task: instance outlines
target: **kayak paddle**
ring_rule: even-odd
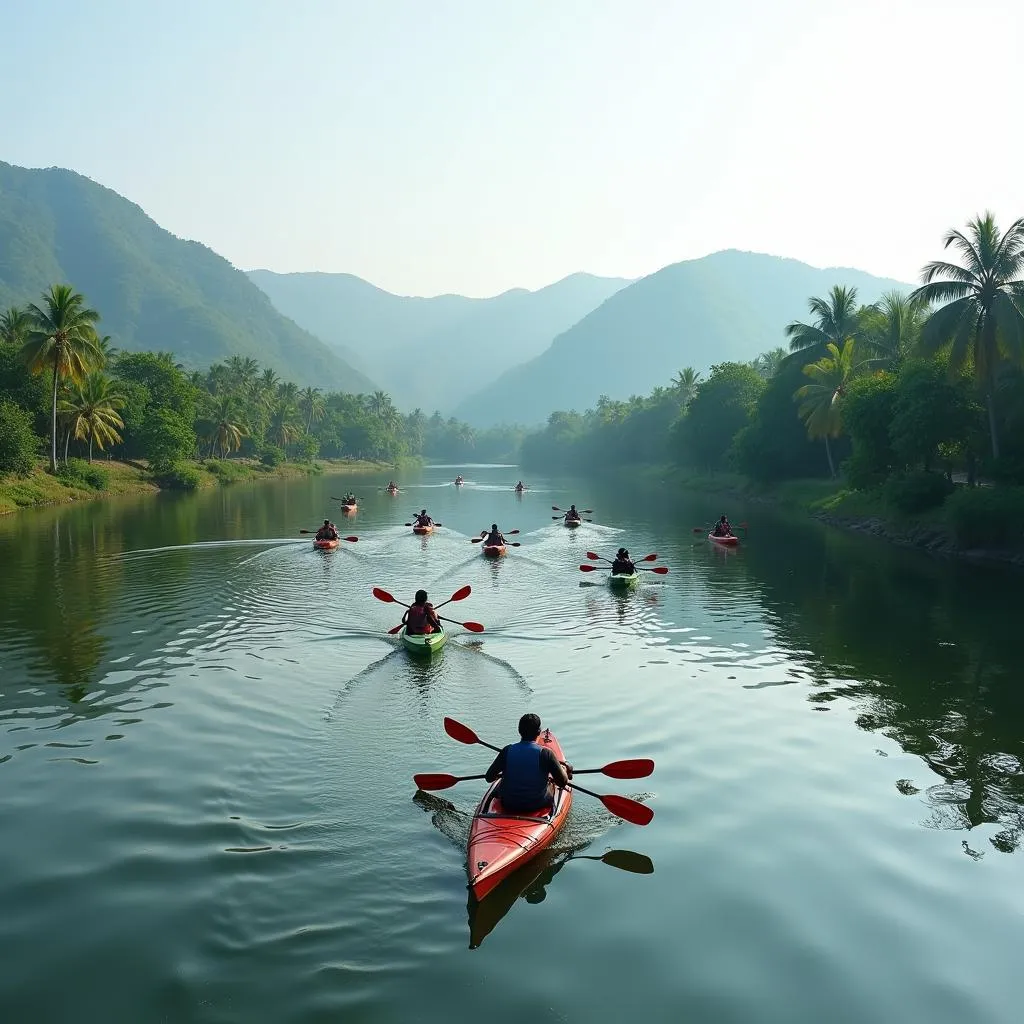
[[[669,573],[669,568],[664,566],[654,567],[650,568],[643,566],[636,566],[637,571],[649,571],[656,574],[664,575]]]
[[[582,514],[586,514],[588,515],[593,514],[593,510],[577,510]],[[562,510],[556,506],[551,506],[552,511],[560,511],[564,512],[568,510]]]
[[[613,778],[622,779],[638,778],[649,776],[654,771],[654,762],[649,759],[634,759],[613,762],[601,768],[574,771],[574,777],[578,774],[601,773]],[[486,775],[475,775],[459,777],[449,774],[439,773],[437,774],[419,774],[414,776],[414,781],[419,788],[428,791],[446,789],[462,781],[483,779]]]
[[[613,560],[588,551],[585,556],[591,560],[602,560],[608,562],[612,562]],[[655,552],[640,559],[634,560],[634,562],[642,562],[655,561],[658,556]]]
[[[444,525],[437,521],[433,521],[431,525],[434,527],[441,527]],[[403,524],[407,527],[412,527],[414,524],[410,522]]]
[[[358,541],[358,537],[354,536],[340,537],[339,535],[339,540],[350,542],[354,543]],[[313,530],[300,529],[299,532],[301,534],[313,534],[317,532]]]
[[[397,603],[407,608],[411,606],[396,599],[388,592],[378,587],[373,587],[372,592],[373,596],[385,603]],[[449,603],[463,600],[470,595],[471,591],[470,585],[466,585],[454,593],[449,599],[436,606],[435,609],[443,606]]]
[[[462,622],[441,616],[437,617],[442,621],[452,623],[461,626],[471,632],[480,633],[484,631],[485,627],[480,623],[472,621]]]
[[[486,539],[489,531],[481,531],[481,535],[476,538],[471,538],[470,542],[474,544],[479,543]],[[508,532],[506,536],[511,536],[519,534],[521,530],[515,529]]]

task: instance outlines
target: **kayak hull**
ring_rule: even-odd
[[[724,547],[736,547],[739,543],[738,537],[734,536],[720,537],[713,534],[708,534],[708,540],[715,544]]]
[[[502,544],[503,545],[483,545],[482,550],[484,557],[495,558],[499,558],[505,555],[507,550],[506,546]]]
[[[419,635],[410,635],[403,629],[401,635],[403,645],[411,654],[428,657],[442,649],[447,640],[447,634],[443,630],[429,634]]]
[[[325,539],[321,540],[314,539],[313,544],[315,549],[324,550],[333,550],[339,547],[340,541],[336,539],[332,540]]]
[[[500,779],[487,789],[474,814],[471,825],[467,856],[467,867],[470,889],[477,900],[483,900],[500,882],[551,845],[566,821],[572,802],[572,790],[555,788],[554,806],[533,813],[515,814],[504,812],[496,793]],[[537,740],[539,744],[549,747],[559,760],[564,760],[564,755],[557,738],[546,729]]]
[[[341,509],[342,513],[348,515],[354,514],[357,510],[358,507],[357,504],[342,504]]]
[[[412,532],[417,535],[427,535],[433,532],[433,525],[424,526],[414,525],[412,528]]]
[[[639,581],[639,574],[635,572],[631,574],[618,574],[612,573],[609,578],[609,585],[616,589],[626,589],[636,585]]]
[[[564,525],[566,528],[573,529],[579,528],[582,522],[578,520],[564,520]]]

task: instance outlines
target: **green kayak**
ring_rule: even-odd
[[[639,579],[638,573],[634,571],[632,574],[618,574],[612,573],[609,578],[609,583],[612,587],[619,588],[626,588],[635,585]]]
[[[404,629],[400,635],[404,646],[412,654],[429,656],[443,647],[447,639],[447,632],[442,631],[421,635],[408,635]]]

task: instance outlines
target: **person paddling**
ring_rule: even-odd
[[[580,514],[577,510],[575,504],[571,504],[570,509],[565,514],[565,521],[569,522],[571,521],[576,522],[580,522],[581,518]]]
[[[416,525],[422,527],[433,525],[433,520],[427,513],[426,509],[422,509],[420,513],[416,515]]]
[[[612,563],[611,572],[614,574],[629,575],[633,575],[636,571],[634,562],[630,559],[628,550],[624,548],[620,547],[615,558]]]
[[[427,592],[421,589],[416,592],[414,602],[406,611],[401,619],[406,628],[407,635],[424,635],[442,631],[441,623],[432,605],[428,600]]]
[[[333,523],[329,520],[325,519],[322,526],[317,530],[316,537],[317,540],[335,540],[339,539],[338,533]]]
[[[398,491],[398,487],[392,479],[387,486],[386,490],[391,493],[395,493]]]
[[[507,542],[503,535],[499,530],[496,524],[493,523],[489,533],[484,540],[484,546],[504,546]]]
[[[515,489],[517,491],[521,491],[525,490],[525,486],[521,480],[516,484]]]
[[[535,714],[529,713],[522,716],[518,725],[520,742],[504,746],[487,770],[485,778],[489,782],[502,778],[497,794],[505,811],[516,813],[530,812],[553,806],[555,785],[563,789],[572,777],[573,769],[571,765],[562,766],[549,747],[542,746],[536,742],[541,732],[541,719]]]
[[[713,531],[713,535],[719,537],[725,537],[732,536],[732,532],[731,525],[724,513],[715,525]]]

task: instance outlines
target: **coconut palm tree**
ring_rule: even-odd
[[[27,310],[12,306],[0,315],[0,343],[19,347],[23,346],[28,339],[28,333],[32,322]]]
[[[856,377],[863,363],[856,360],[856,342],[852,339],[846,339],[841,348],[831,341],[826,346],[827,355],[803,368],[803,373],[813,381],[801,387],[794,393],[794,401],[801,402],[798,412],[805,424],[810,438],[824,440],[831,476],[836,476],[829,440],[840,435],[842,431],[842,401],[852,380]]]
[[[325,414],[326,406],[322,395],[319,389],[311,387],[307,387],[300,392],[299,399],[299,407],[306,417],[306,433],[310,432],[313,421],[319,422]]]
[[[293,408],[297,406],[299,397],[299,390],[298,385],[290,381],[285,381],[278,385],[276,397],[279,403],[283,403]]]
[[[101,354],[97,345],[95,326],[100,314],[86,306],[84,297],[67,285],[53,285],[42,297],[42,306],[30,304],[27,311],[31,320],[28,336],[20,352],[31,373],[52,372],[51,472],[57,472],[57,398],[61,377],[67,377],[73,382],[81,381],[88,372],[101,361]]]
[[[226,457],[230,452],[240,448],[242,439],[246,434],[245,428],[241,425],[236,397],[232,394],[226,393],[217,396],[212,407],[210,419],[210,437],[213,453],[220,451],[222,457]]]
[[[671,385],[677,394],[682,408],[685,409],[696,395],[702,375],[691,367],[685,367],[672,378]]]
[[[279,447],[284,448],[295,441],[300,435],[300,429],[295,420],[296,411],[293,405],[282,400],[277,402],[273,409],[267,431],[267,437],[271,442]]]
[[[756,356],[751,365],[764,380],[769,380],[776,375],[787,355],[785,349],[778,347]]]
[[[59,403],[59,411],[67,420],[70,434],[77,440],[88,440],[88,462],[93,462],[93,443],[102,451],[106,445],[120,443],[122,438],[117,431],[125,426],[117,411],[124,406],[124,399],[112,380],[100,371],[93,371],[77,384],[73,385],[69,395]]]
[[[939,305],[922,327],[920,349],[929,356],[948,347],[950,372],[956,372],[970,363],[986,400],[993,458],[1000,457],[995,401],[998,371],[1001,362],[1024,363],[1024,218],[1016,220],[1001,236],[993,215],[988,212],[967,224],[967,234],[951,229],[944,238],[944,249],[953,246],[961,256],[963,265],[941,261],[930,262],[922,271],[922,285],[911,296],[928,305]]]
[[[858,337],[861,327],[856,301],[857,289],[852,287],[834,286],[826,298],[812,297],[808,300],[809,309],[815,319],[809,324],[794,320],[785,329],[785,334],[790,340],[790,352],[794,353],[812,349],[814,355],[823,355],[830,343],[838,346],[848,339]]]
[[[884,294],[877,303],[862,310],[862,341],[874,354],[872,362],[888,369],[895,369],[919,346],[922,328],[928,314],[927,304],[911,295],[891,291]]]

